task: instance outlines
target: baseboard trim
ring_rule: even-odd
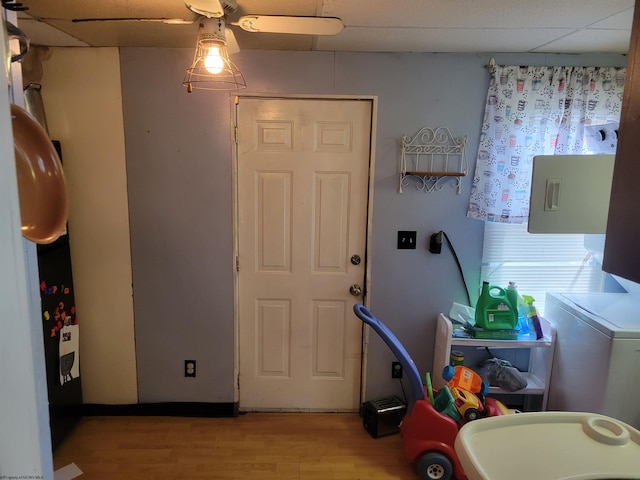
[[[119,405],[97,404],[83,404],[82,409],[85,416],[166,416],[189,417],[235,417],[239,415],[239,406],[237,402],[233,403],[178,402],[166,402],[164,403],[146,403]]]

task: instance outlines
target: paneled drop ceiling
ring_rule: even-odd
[[[245,32],[237,27],[233,27],[240,49],[381,52],[455,52],[627,53],[635,0],[448,0],[238,0],[238,9],[227,17],[227,25],[243,14],[317,16],[340,17],[346,26],[339,35],[323,37]],[[100,46],[193,47],[197,33],[197,18],[181,0],[21,0],[30,10],[19,15],[19,25],[36,45],[59,46]],[[101,21],[79,22],[73,19],[124,18],[181,18],[194,23],[183,25],[172,25],[159,22],[135,21]]]

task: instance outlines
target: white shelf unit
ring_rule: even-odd
[[[466,363],[468,358],[475,359],[484,355],[483,359],[490,357],[485,353],[487,348],[497,357],[506,359],[517,366],[527,381],[527,387],[512,393],[498,387],[490,386],[489,395],[498,399],[506,395],[522,397],[524,409],[541,410],[546,410],[550,380],[556,337],[555,327],[544,318],[539,318],[545,338],[538,340],[506,340],[463,338],[453,337],[452,323],[448,317],[441,313],[438,317],[436,328],[432,382],[435,389],[440,388],[446,384],[441,374],[445,366],[449,364],[451,350],[461,350],[465,355],[465,366],[475,369],[476,365]],[[524,359],[526,371],[520,363],[513,360]]]

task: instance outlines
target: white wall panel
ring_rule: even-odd
[[[70,198],[69,225],[72,265],[80,340],[81,376],[84,403],[121,404],[138,403],[135,349],[128,202],[119,55],[117,48],[56,48],[48,61],[44,62],[42,93],[51,138],[61,141],[64,167]]]

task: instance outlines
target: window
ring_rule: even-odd
[[[597,253],[590,248],[585,248],[585,237],[594,237],[577,234],[528,234],[526,224],[506,224],[486,222],[485,229],[481,276],[482,280],[505,289],[509,281],[516,281],[519,293],[529,295],[535,298],[535,305],[540,314],[544,314],[546,292],[580,293],[599,292],[603,290],[605,275],[597,258]]]
[[[537,307],[542,315],[547,292],[583,293],[603,291],[607,275],[602,272],[595,249],[585,248],[585,240],[593,235],[528,234],[527,227],[533,156],[541,155],[605,153],[592,151],[609,142],[597,141],[593,128],[619,122],[626,69],[613,67],[509,66],[492,64],[475,172],[467,216],[486,221],[481,279],[505,288],[509,281],[516,281],[520,293],[533,296]]]

